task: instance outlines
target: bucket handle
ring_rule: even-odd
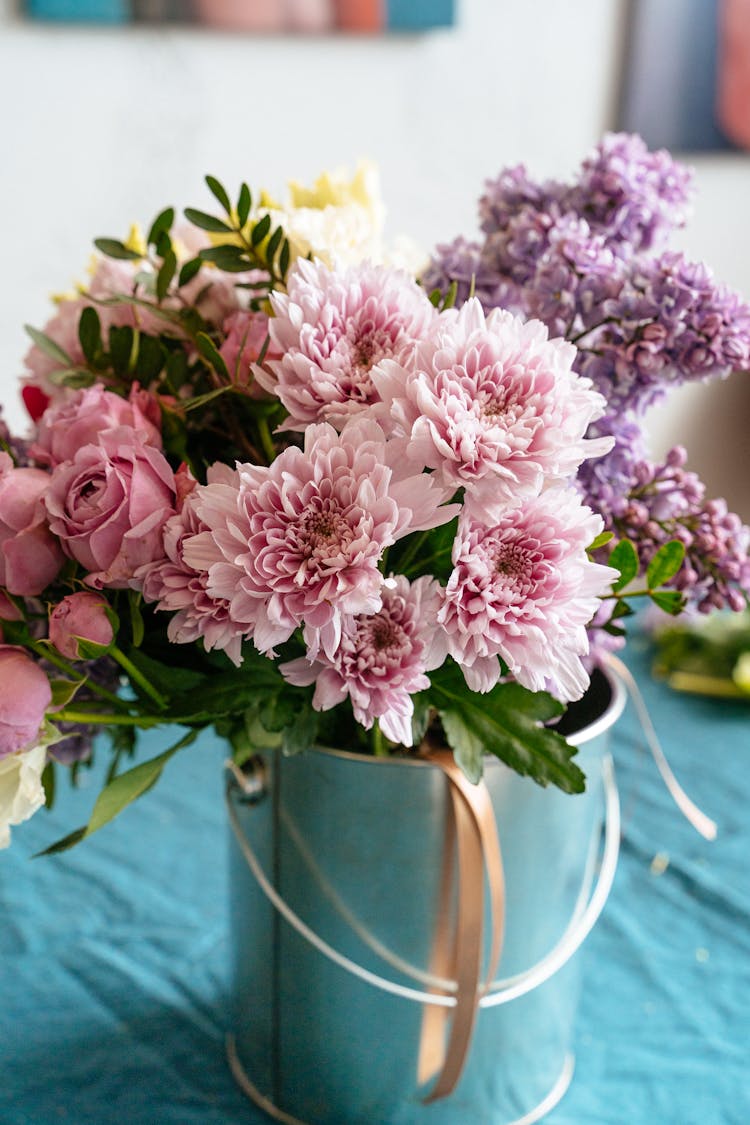
[[[597,881],[587,905],[578,917],[574,916],[562,937],[552,950],[529,969],[514,976],[495,981],[488,992],[479,999],[479,1007],[493,1007],[519,998],[545,982],[567,962],[581,945],[595,924],[607,900],[614,878],[620,847],[620,805],[611,755],[606,755],[602,762],[602,774],[605,797],[605,822],[602,861]],[[441,995],[412,988],[376,974],[333,948],[301,919],[278,893],[267,877],[254,851],[242,831],[233,797],[233,790],[242,791],[233,770],[227,772],[225,795],[231,827],[243,856],[265,896],[282,917],[306,940],[323,955],[343,969],[380,990],[425,1005],[456,1007],[456,995]]]

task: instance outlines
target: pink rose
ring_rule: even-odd
[[[139,434],[145,443],[161,449],[160,427],[152,420],[154,416],[160,421],[158,404],[150,402],[154,397],[134,386],[128,400],[106,390],[99,383],[91,387],[73,392],[67,399],[48,408],[39,422],[37,438],[31,450],[32,457],[40,463],[54,466],[64,461],[72,460],[79,449],[88,444],[98,444],[101,435],[112,430],[126,428]]]
[[[89,444],[78,451],[72,461],[64,462],[54,470],[45,500],[52,530],[61,540],[64,550],[89,572],[85,582],[96,588],[108,587],[123,588],[131,585],[135,569],[163,556],[162,527],[174,510],[176,496],[174,475],[162,453],[148,445],[125,439],[117,431],[101,436],[99,445]]]
[[[65,597],[51,612],[49,620],[49,639],[58,651],[65,657],[71,660],[87,658],[80,652],[79,642],[83,640],[107,648],[114,639],[113,625],[108,614],[109,605],[105,598],[98,593],[82,591]]]
[[[0,758],[29,747],[37,738],[47,708],[51,702],[52,696],[50,685],[45,674],[23,649],[15,646],[0,644]]]
[[[64,555],[48,526],[43,499],[51,479],[47,472],[32,468],[15,468],[10,457],[0,452],[0,585],[13,595],[32,596],[41,593],[57,575],[64,560]]]

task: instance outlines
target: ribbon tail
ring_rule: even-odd
[[[708,840],[715,840],[717,836],[717,824],[696,805],[682,788],[673,773],[662,748],[652,721],[637,683],[627,667],[618,657],[608,654],[606,658],[607,662],[625,683],[638,715],[644,737],[663,780],[676,805],[695,830]]]

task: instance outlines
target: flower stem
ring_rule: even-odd
[[[373,724],[371,740],[373,755],[377,757],[388,757],[388,752],[385,743],[384,737],[380,728],[377,718]]]
[[[142,689],[156,704],[160,710],[166,709],[168,705],[167,699],[155,688],[124,653],[116,646],[112,646],[109,653],[123,669],[134,683],[138,684]]]
[[[270,464],[275,460],[276,452],[267,421],[262,417],[257,420],[257,428],[259,437],[263,451]]]
[[[133,726],[146,729],[160,725],[164,720],[159,716],[115,714],[66,707],[55,711],[54,720],[89,725],[112,725]],[[177,720],[170,719],[170,724],[179,725]]]
[[[74,681],[82,678],[78,670],[73,665],[57,654],[53,648],[30,640],[27,645],[41,658],[61,670]],[[120,710],[127,710],[128,706],[124,701],[89,677],[86,677],[86,683],[88,688]]]

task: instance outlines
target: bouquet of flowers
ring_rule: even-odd
[[[467,777],[478,781],[486,753],[540,782],[576,792],[585,786],[571,747],[551,722],[586,691],[596,653],[621,641],[630,599],[648,596],[663,609],[745,607],[750,584],[747,531],[720,501],[707,501],[680,448],[655,465],[645,456],[639,417],[671,385],[749,366],[750,309],[699,266],[659,247],[685,214],[690,176],[665,153],[650,154],[637,138],[609,136],[570,183],[535,183],[518,167],[489,182],[480,203],[482,240],[445,245],[416,271],[382,246],[382,210],[367,167],[352,180],[324,175],[311,190],[293,184],[284,205],[243,185],[234,201],[213,176],[206,179],[217,206],[210,211],[162,209],[144,236],[136,227],[125,240],[101,238],[87,282],[62,299],[44,331],[34,330],[21,391],[34,428],[24,439],[0,432],[0,839],[54,795],[56,770],[68,766],[74,776],[92,760],[94,734],[110,734],[111,767],[88,824],[47,850],[67,847],[95,831],[155,783],[168,759],[208,725],[227,739],[239,766],[259,744],[294,753],[316,743],[377,754],[416,752],[426,735],[450,747]],[[133,765],[138,730],[174,724],[186,735],[156,758]]]

